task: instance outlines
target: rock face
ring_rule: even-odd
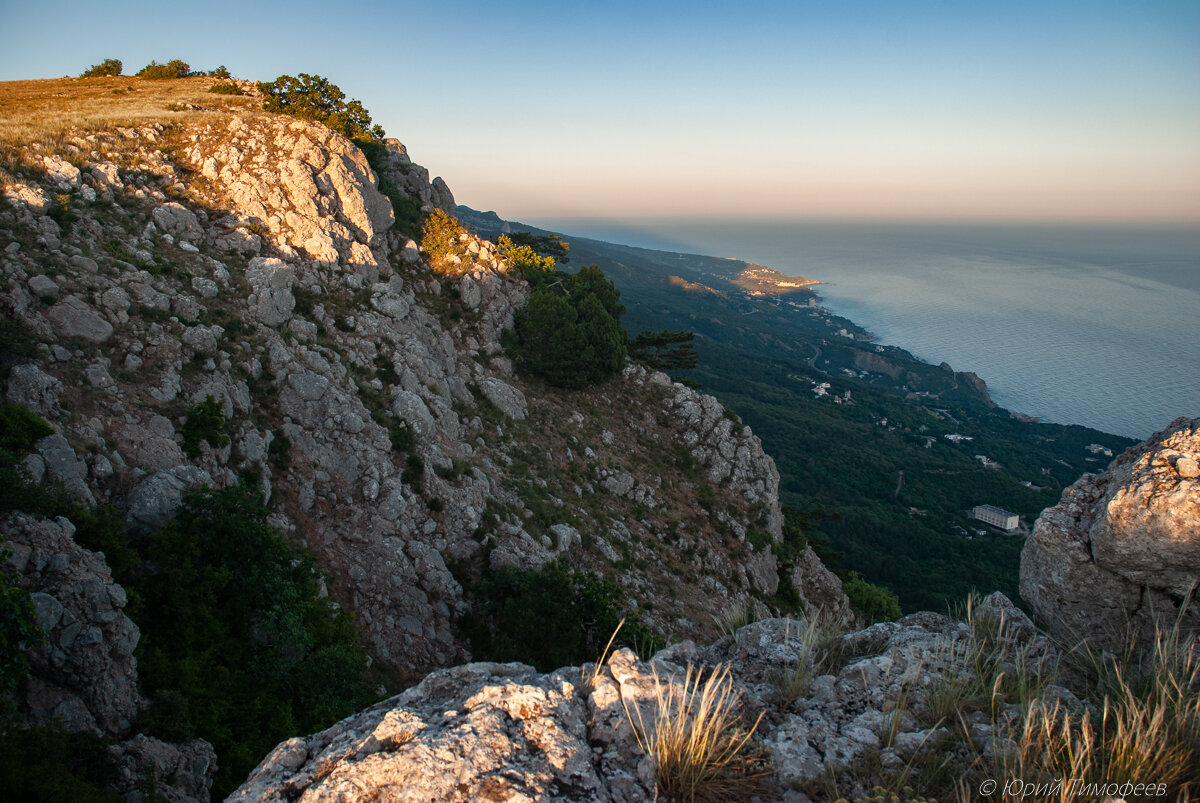
[[[524,664],[477,663],[433,672],[416,686],[312,736],[282,742],[229,799],[241,803],[284,801],[440,800],[648,801],[657,799],[653,764],[639,746],[633,727],[652,732],[661,711],[655,699],[658,686],[683,684],[688,666],[729,669],[732,686],[750,722],[762,713],[755,738],[772,754],[778,793],[816,781],[825,771],[846,767],[871,754],[888,766],[901,766],[943,733],[929,715],[925,693],[940,677],[968,672],[955,646],[972,637],[972,626],[926,612],[833,639],[829,649],[840,657],[793,699],[780,699],[780,676],[788,677],[802,660],[814,658],[803,620],[773,619],[752,624],[704,649],[683,641],[642,662],[630,650],[618,650],[599,671],[592,665],[540,674]],[[1002,642],[1023,644],[1029,655],[1050,656],[1052,649],[1045,638],[1031,638],[1033,624],[1003,596],[995,593],[979,607],[977,621],[1005,622],[993,632]],[[988,719],[974,716],[965,723],[984,750],[995,750],[1000,740]]]
[[[35,409],[57,429],[26,462],[38,479],[63,482],[79,500],[116,505],[136,531],[168,521],[184,493],[207,484],[224,487],[246,471],[258,475],[273,507],[273,522],[316,553],[335,599],[355,613],[376,658],[398,669],[422,671],[468,658],[453,622],[467,611],[468,597],[448,565],[534,568],[556,557],[614,580],[659,635],[713,636],[712,613],[730,605],[764,607],[786,571],[810,607],[849,611],[837,580],[811,554],[794,567],[780,567],[772,547],[780,538],[779,475],[757,438],[711,399],[636,366],[603,387],[547,398],[514,374],[499,339],[528,295],[528,283],[509,272],[493,245],[468,234],[456,276],[436,275],[398,227],[388,195],[453,213],[450,190],[391,140],[374,169],[353,143],[319,124],[264,113],[203,116],[170,130],[159,125],[80,135],[73,158],[56,160],[52,177],[10,183],[0,225],[17,241],[3,251],[0,303],[17,324],[48,345],[48,351],[10,371],[5,396]],[[219,401],[230,443],[219,448],[202,441],[196,458],[180,448],[188,409],[210,397]],[[77,218],[62,228],[49,214],[58,192],[78,193]],[[664,581],[685,588],[678,598],[662,600]]]
[[[1185,630],[1200,630],[1200,605],[1194,599],[1200,579],[1200,485],[1195,468],[1200,454],[1200,419],[1180,419],[1116,459],[1104,474],[1086,475],[1065,491],[1059,504],[1043,512],[1023,550],[1021,561],[1021,594],[1053,634],[1065,640],[1089,639],[1096,646],[1111,649],[1123,646],[1125,624],[1132,624],[1142,640],[1150,637],[1156,622],[1171,626],[1187,600],[1192,600],[1181,621]]]
[[[46,633],[47,643],[29,653],[33,675],[23,702],[28,723],[42,726],[56,721],[70,731],[97,731],[112,735],[125,735],[138,711],[137,674],[133,652],[139,640],[139,628],[122,612],[126,604],[125,590],[115,584],[102,555],[81,548],[73,541],[74,527],[65,519],[49,521],[16,514],[3,524],[13,553],[9,564],[20,576],[20,585],[31,593],[37,613],[37,625]]]

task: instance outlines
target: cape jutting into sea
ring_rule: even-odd
[[[1053,422],[1086,426],[1142,439],[1180,416],[1200,416],[1200,227],[1120,228],[1050,226],[643,220],[631,223],[563,220],[537,223],[564,233],[649,248],[738,258],[816,280],[823,305],[873,332],[882,343],[904,347],[923,360],[977,373],[984,378],[995,401],[1005,408]]]

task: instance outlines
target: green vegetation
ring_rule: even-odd
[[[470,613],[459,622],[460,628],[470,640],[475,660],[520,661],[531,664],[544,673],[563,666],[595,660],[622,620],[621,591],[615,584],[591,572],[573,571],[561,557],[533,570],[510,568],[486,571],[479,580],[458,577],[476,603]],[[627,621],[614,643],[617,647],[653,643],[649,633],[638,621]]]
[[[569,248],[568,244],[558,239],[541,242],[526,235],[521,242],[516,242],[509,235],[501,234],[497,243],[500,254],[510,265],[518,269],[524,275],[529,276],[531,272],[548,271],[554,270],[557,258],[550,254],[540,252],[536,246],[552,249],[559,253],[565,254]]]
[[[632,361],[640,363],[653,370],[668,371],[682,371],[697,368],[698,356],[693,345],[694,333],[690,331],[675,331],[663,330],[658,332],[646,331],[639,332],[635,339],[628,344],[629,357]]]
[[[366,655],[355,645],[355,631],[348,617],[319,595],[312,558],[288,545],[266,522],[267,510],[256,493],[237,486],[187,495],[175,521],[137,543],[141,567],[116,578],[130,591],[132,616],[143,632],[137,653],[142,690],[153,701],[142,725],[167,741],[204,737],[213,743],[221,760],[213,795],[220,799],[232,790],[276,743],[292,735],[320,730],[363,706],[371,698],[364,682]]]
[[[222,414],[223,400],[219,401],[211,395],[207,395],[204,401],[188,408],[186,418],[182,428],[184,453],[195,459],[202,454],[198,444],[203,441],[213,448],[221,448],[229,444],[229,438],[226,432],[226,423]]]
[[[549,258],[557,263],[566,264],[570,262],[568,255],[570,250],[570,244],[559,236],[554,234],[544,235],[536,235],[525,232],[503,234],[497,241],[502,250],[507,246],[514,248],[527,248],[542,259]]]
[[[174,522],[146,536],[130,539],[121,516],[111,507],[90,508],[73,501],[59,485],[34,485],[18,461],[37,439],[53,431],[46,423],[22,406],[0,404],[0,514],[17,509],[44,516],[67,516],[76,527],[75,540],[85,548],[101,552],[130,599],[126,611],[143,633],[137,651],[140,686],[152,703],[139,726],[171,742],[203,737],[217,748],[220,764],[213,795],[225,797],[275,744],[294,735],[316,731],[361,708],[372,696],[365,683],[366,655],[357,645],[354,624],[327,598],[319,598],[313,559],[290,545],[265,522],[268,511],[258,493],[239,486],[187,495]],[[27,799],[107,800],[92,789],[104,769],[96,751],[63,734],[36,732],[28,738],[46,746],[46,794]],[[39,639],[28,593],[14,586],[11,576],[0,573],[0,693],[8,694],[25,675],[27,666],[19,646]],[[209,396],[198,419],[204,439],[215,438],[220,406]],[[0,779],[12,775],[18,753],[0,748]],[[286,459],[286,438],[276,437],[271,449],[274,460]],[[0,780],[5,792],[30,788]]]
[[[378,125],[373,124],[369,113],[358,99],[346,102],[344,91],[324,77],[301,73],[296,76],[282,75],[272,82],[259,82],[258,87],[264,96],[264,110],[271,112],[286,114],[304,119],[317,120],[350,139],[380,142],[385,136],[384,130]]]
[[[91,66],[80,75],[84,78],[110,76],[120,76],[123,71],[123,65],[120,59],[106,59],[99,64]]]
[[[207,91],[214,94],[231,95],[237,96],[245,94],[236,83],[230,81],[214,83]]]
[[[9,711],[10,698],[29,674],[29,665],[23,650],[40,642],[44,636],[36,623],[36,613],[29,592],[19,587],[15,576],[4,566],[10,552],[0,534],[0,727]]]
[[[69,801],[73,803],[121,803],[126,799],[105,787],[120,781],[115,765],[104,750],[110,742],[88,733],[73,734],[60,732],[47,728],[35,728],[27,731],[12,729],[0,733],[0,785],[6,798],[13,801]]]
[[[154,79],[158,80],[183,78],[192,75],[190,64],[178,59],[173,59],[164,64],[160,64],[153,60],[136,74],[136,77],[147,79]]]
[[[440,209],[435,209],[427,216],[422,229],[420,248],[429,258],[431,266],[435,272],[446,273],[458,273],[457,267],[467,255],[466,247],[461,238],[465,231],[457,219],[448,215]]]
[[[596,265],[587,265],[574,275],[550,271],[530,275],[533,287],[528,304],[516,313],[514,331],[504,336],[505,349],[519,367],[555,386],[571,389],[578,389],[607,380],[623,368],[626,356],[625,335],[618,321],[625,308],[618,301],[620,294]]]
[[[860,572],[849,571],[842,578],[842,587],[853,608],[864,615],[868,625],[876,622],[897,620],[903,615],[897,595],[888,589],[869,583]]]

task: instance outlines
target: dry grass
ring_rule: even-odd
[[[655,670],[656,710],[652,727],[647,727],[638,708],[636,723],[627,706],[625,711],[639,744],[653,760],[658,792],[665,801],[714,801],[747,800],[766,791],[769,762],[766,756],[752,749],[750,741],[763,715],[748,727],[744,725],[728,668],[718,665],[704,681],[702,673],[689,665],[682,683],[662,681]]]
[[[736,604],[726,608],[718,614],[713,614],[712,618],[720,636],[735,638],[738,630],[759,620],[752,605],[742,604]]]
[[[841,659],[840,647],[843,630],[838,623],[818,610],[812,617],[798,622],[796,633],[799,640],[799,656],[795,664],[790,667],[773,671],[768,676],[781,709],[785,711],[797,700],[807,695],[814,678],[820,674],[835,670]],[[790,621],[784,637],[790,643],[792,638]]]
[[[943,641],[932,662],[943,667],[941,680],[926,692],[926,707],[935,724],[957,724],[966,712],[975,710],[986,711],[995,719],[1003,703],[1014,703],[1024,706],[1039,698],[1046,686],[1056,677],[1057,667],[1050,659],[1037,653],[1034,639],[1021,641],[1011,637],[1009,623],[978,617],[975,612],[976,599],[967,599],[964,619],[971,625],[971,636],[965,639]]]
[[[57,143],[68,130],[94,131],[133,126],[151,122],[162,123],[201,117],[236,108],[247,109],[259,104],[255,98],[212,94],[207,91],[214,81],[210,76],[163,81],[145,80],[127,76],[85,79],[77,78],[0,82],[0,149],[40,142]]]
[[[1143,795],[1121,792],[1129,800],[1187,801],[1200,791],[1200,646],[1195,635],[1182,637],[1177,623],[1171,630],[1157,629],[1152,649],[1139,660],[1100,661],[1105,682],[1098,712],[1075,712],[1057,704],[1032,703],[1014,740],[1019,748],[1008,757],[999,771],[1007,776],[1051,785],[1060,778],[1079,779],[1079,785],[1063,784],[1052,798],[1062,803],[1093,798],[1086,785],[1156,784],[1155,788]]]

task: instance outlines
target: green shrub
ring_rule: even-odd
[[[30,593],[17,585],[17,578],[4,567],[10,551],[5,545],[3,535],[0,535],[0,728],[10,711],[10,698],[29,675],[29,666],[25,653],[26,649],[41,642],[44,636],[36,623],[36,614]]]
[[[900,618],[902,614],[897,595],[886,588],[869,583],[859,572],[850,571],[842,580],[843,590],[854,609],[864,614],[868,624],[884,621],[893,621]]]
[[[28,330],[14,320],[7,318],[0,318],[0,375],[7,376],[12,366],[18,363],[30,360],[37,355],[37,342]]]
[[[440,209],[435,209],[426,218],[422,231],[420,248],[429,258],[431,267],[437,272],[449,273],[456,272],[462,261],[467,255],[466,245],[461,241],[461,236],[465,231],[457,219],[448,215]]]
[[[419,493],[421,491],[424,469],[424,463],[422,458],[417,454],[413,453],[409,453],[406,458],[406,466],[401,475],[402,482],[411,486]],[[393,440],[394,448],[397,441]]]
[[[532,664],[541,671],[549,671],[562,666],[596,660],[622,618],[622,593],[615,584],[593,573],[573,571],[561,557],[533,570],[509,568],[491,571],[469,588],[477,600],[473,611],[459,623],[472,642],[472,650],[478,660],[520,661]],[[649,633],[638,621],[627,621],[613,647],[654,642]]]
[[[87,733],[65,733],[39,727],[24,732],[14,728],[0,734],[0,785],[6,798],[15,801],[71,801],[75,803],[122,803],[124,798],[106,788],[120,780],[115,765],[106,752],[108,741]]]
[[[229,438],[226,434],[226,424],[222,414],[223,399],[219,401],[209,394],[204,401],[187,409],[187,416],[182,429],[183,439],[183,450],[189,457],[196,458],[201,454],[199,446],[200,441],[205,441],[213,448],[220,448],[229,444]]]
[[[84,78],[110,76],[121,76],[123,69],[123,65],[121,61],[117,59],[106,59],[99,64],[91,66],[80,75]]]
[[[177,741],[201,736],[212,742],[220,757],[213,798],[222,800],[279,740],[319,730],[362,707],[371,698],[364,682],[366,656],[355,644],[355,632],[349,618],[319,596],[312,558],[287,544],[266,522],[267,511],[258,493],[237,485],[219,491],[206,491],[186,496],[175,521],[139,543],[143,560],[140,570],[116,579],[137,592],[137,604],[131,615],[143,632],[138,652],[141,686],[152,703],[144,721],[152,731]]]
[[[339,87],[321,76],[301,73],[297,76],[283,75],[268,83],[260,82],[258,86],[264,97],[264,110],[322,122],[330,128],[353,140],[382,141],[386,132],[378,125],[373,125],[369,114],[358,99],[345,102],[345,95]]]
[[[164,64],[160,64],[153,60],[135,75],[140,78],[162,80],[188,77],[191,73],[190,65],[182,60],[175,59]]]
[[[693,345],[694,333],[690,331],[676,331],[664,330],[656,332],[646,330],[638,333],[635,339],[627,345],[630,359],[651,369],[660,371],[687,370],[697,368],[698,356]],[[735,423],[741,424],[735,413]]]
[[[529,301],[515,316],[514,330],[505,333],[503,340],[507,352],[522,369],[558,387],[578,389],[607,380],[624,368],[626,353],[626,335],[617,322],[625,307],[618,303],[619,293],[595,264],[584,267],[575,275],[546,272],[536,279]]]
[[[556,260],[554,256],[542,255],[531,245],[527,243],[516,243],[509,235],[501,234],[497,242],[499,253],[510,265],[527,275],[532,272],[539,271],[551,271],[555,269]]]
[[[221,65],[209,72],[209,76],[211,77],[228,81],[231,77],[231,74],[225,65]]]
[[[405,422],[393,419],[389,422],[388,429],[390,442],[393,450],[398,453],[408,452],[416,445],[416,436],[414,431]],[[416,481],[419,483],[419,473]]]
[[[213,84],[208,90],[209,93],[227,95],[241,96],[245,94],[236,83],[229,81],[227,82],[221,82]]]
[[[277,430],[273,432],[273,438],[268,448],[268,455],[273,465],[280,470],[286,470],[290,465],[290,450],[293,444],[288,437],[282,432]]]
[[[42,418],[23,406],[8,401],[0,403],[0,449],[23,454],[31,450],[35,442],[41,438],[54,434],[53,428]]]

